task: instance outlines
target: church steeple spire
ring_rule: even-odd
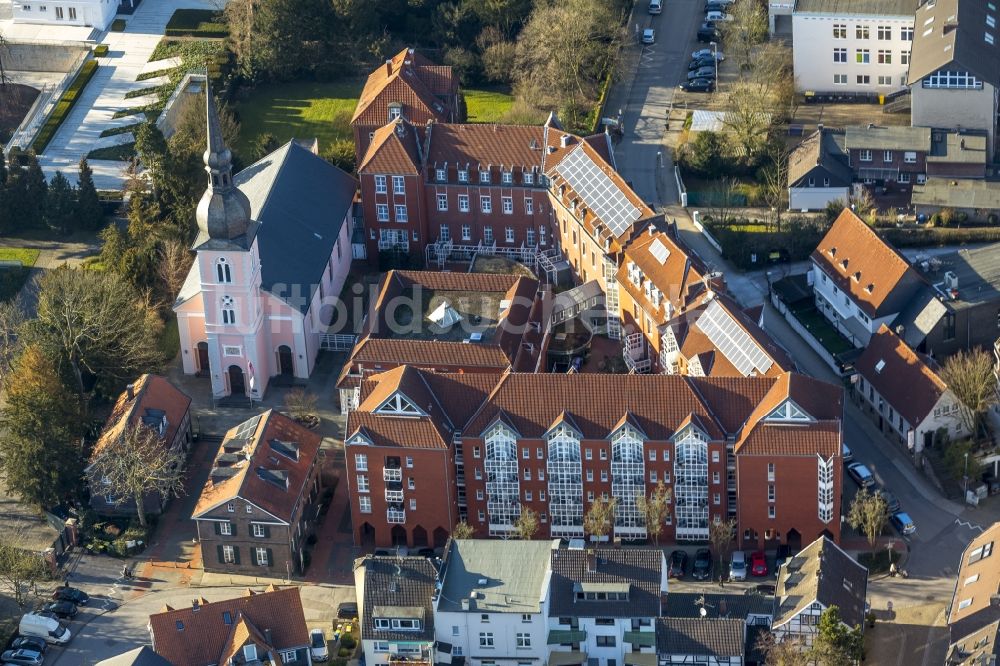
[[[246,195],[233,184],[232,171],[232,153],[225,144],[214,97],[206,76],[206,124],[207,146],[203,158],[208,178],[208,186],[197,207],[196,216],[199,232],[197,247],[210,240],[235,241],[241,245],[249,245],[248,232],[251,228],[250,203]],[[242,237],[245,242],[240,243]]]

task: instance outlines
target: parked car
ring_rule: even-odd
[[[310,654],[312,662],[321,661],[327,661],[329,658],[329,652],[327,640],[323,631],[321,628],[314,628],[310,630]]]
[[[899,511],[892,514],[889,519],[891,525],[903,536],[909,536],[915,533],[917,529],[912,519],[907,513]]]
[[[877,492],[886,502],[887,511],[891,514],[901,512],[901,506],[897,497],[890,491],[884,488],[880,488]]]
[[[692,52],[691,57],[694,59],[712,59],[713,55],[713,49],[709,48],[705,48]],[[716,50],[714,52],[716,61],[717,60],[721,62],[726,59],[722,51]]]
[[[81,590],[71,587],[64,586],[57,589],[52,595],[52,600],[63,601],[68,601],[78,605],[86,605],[89,600],[89,595]]]
[[[733,20],[731,15],[721,11],[708,11],[705,16],[704,23],[713,24],[719,22],[724,22]]]
[[[432,558],[436,557],[436,553],[433,548],[425,547],[417,549],[416,554],[417,556],[427,558]]]
[[[47,644],[42,638],[31,636],[20,636],[12,641],[9,649],[27,649],[36,651],[44,654],[47,648]]]
[[[780,569],[787,561],[793,555],[789,546],[785,544],[780,544],[777,549],[776,553],[775,574],[776,577],[780,575]]]
[[[707,79],[693,79],[695,80],[686,81],[680,84],[680,89],[687,92],[712,92],[715,86],[713,80]]]
[[[338,605],[338,618],[343,619],[353,619],[358,617],[358,605],[354,602],[344,602]]]
[[[705,11],[710,11],[709,7],[713,5],[721,6],[725,8],[729,8],[736,0],[706,0]]]
[[[703,67],[696,70],[689,71],[687,75],[687,80],[704,79],[714,80],[716,77],[715,66],[709,66],[707,67]]]
[[[842,443],[842,457],[845,464],[849,463],[854,460],[854,456],[851,450],[846,443]]]
[[[77,606],[71,602],[67,601],[57,601],[53,602],[50,602],[44,605],[42,610],[50,612],[62,619],[71,618],[75,617],[78,611]]]
[[[687,567],[688,556],[686,552],[681,550],[675,550],[671,553],[670,558],[668,572],[668,576],[674,578],[680,578],[685,575]]]
[[[650,0],[648,12],[653,15],[662,13],[662,0]]]
[[[721,40],[721,32],[717,29],[710,25],[703,25],[698,31],[696,37],[698,41],[703,43],[718,42]]]
[[[735,551],[732,555],[729,572],[729,579],[732,581],[742,581],[746,580],[747,574],[747,562],[745,553],[742,551]]]
[[[711,577],[712,567],[712,556],[710,550],[706,548],[701,548],[696,551],[692,572],[693,577],[698,580],[704,580]]]
[[[6,664],[13,664],[19,666],[41,666],[44,661],[44,657],[41,652],[25,649],[19,649],[15,650],[7,650],[0,655],[0,661]]]
[[[714,1],[707,2],[704,8],[705,13],[713,11],[720,11],[725,12],[730,6]]]
[[[71,632],[50,614],[36,613],[27,613],[23,615],[19,624],[19,631],[20,635],[40,638],[51,644],[67,644],[72,636]]]
[[[694,59],[689,63],[688,70],[694,70],[699,69],[703,67],[710,67],[714,68],[716,64],[714,60],[710,57],[706,58],[700,58]]]
[[[751,559],[750,570],[752,575],[757,576],[765,576],[768,574],[768,570],[765,553],[762,551],[754,551],[751,555]]]
[[[869,469],[863,464],[859,462],[851,463],[847,468],[847,472],[861,488],[868,489],[872,488],[875,484],[875,480],[873,475]]]
[[[655,41],[655,32],[653,28],[645,28],[642,34],[642,44],[653,44]]]

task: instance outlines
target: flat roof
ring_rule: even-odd
[[[795,6],[794,13],[812,13],[842,16],[855,15],[902,16],[912,17],[920,3],[919,0],[798,0]]]
[[[947,301],[948,306],[956,310],[971,307],[989,302],[1000,301],[1000,242],[988,246],[972,249],[961,249],[951,253],[938,255],[926,263],[928,269],[924,270],[924,262],[919,262],[915,266],[943,297],[950,298],[944,284],[945,274],[951,271],[958,279],[958,298]]]
[[[931,129],[924,127],[892,126],[862,126],[847,127],[845,131],[845,145],[847,149],[897,150],[904,151],[908,150],[925,152],[931,149]]]
[[[1000,208],[1000,182],[969,179],[928,178],[924,185],[914,184],[912,188],[911,203],[915,205],[922,205],[936,207],[987,209]]]
[[[956,163],[967,164],[972,163],[985,165],[987,152],[987,137],[985,133],[949,132],[943,132],[933,131],[932,136],[931,150],[927,157],[927,162],[934,163]]]
[[[453,539],[450,551],[446,554],[442,588],[438,610],[448,612],[462,612],[461,600],[470,600],[469,612],[481,612],[538,613],[546,593],[550,576],[550,553],[558,541],[500,541],[480,539]]]

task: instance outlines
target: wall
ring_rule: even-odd
[[[898,173],[909,173],[909,183],[916,182],[916,174],[926,173],[926,152],[917,150],[895,149],[887,151],[880,149],[870,149],[872,159],[868,161],[861,161],[861,148],[853,148],[848,151],[851,166],[856,178],[862,178],[861,171],[867,171],[869,175],[876,171],[886,170],[893,173],[893,181]],[[915,152],[915,162],[907,163],[905,159],[905,152]],[[885,160],[888,151],[890,159]],[[905,182],[905,177],[899,182]]]
[[[363,216],[365,223],[367,249],[369,260],[377,262],[379,254],[379,239],[382,230],[406,231],[409,255],[422,258],[424,248],[428,241],[427,216],[424,186],[420,175],[404,175],[404,194],[396,195],[393,190],[392,174],[378,174],[386,176],[386,193],[376,195],[374,172],[365,172],[359,177],[360,182]],[[395,212],[395,205],[407,206],[407,221],[403,223],[396,221]],[[388,205],[389,221],[380,222],[377,218],[377,204]]]
[[[531,622],[523,622],[521,614],[510,612],[506,613],[488,612],[488,622],[482,622],[481,616],[485,611],[476,610],[474,606],[467,612],[435,612],[434,618],[437,641],[453,644],[452,657],[465,657],[467,665],[477,666],[485,659],[530,661],[544,663],[548,656],[547,635],[547,600],[543,605],[543,612],[530,614]],[[479,635],[482,631],[493,633],[494,649],[485,649],[479,646]],[[530,637],[530,648],[517,648],[517,633],[527,633]],[[457,627],[458,633],[453,629]]]
[[[901,27],[914,25],[913,15],[895,17],[812,15],[797,13],[792,16],[793,42],[793,62],[797,90],[801,91],[888,94],[904,88],[908,66],[902,63],[901,52],[910,50],[913,42],[901,40]],[[847,25],[847,39],[833,39],[833,24]],[[856,49],[869,49],[870,64],[856,64]],[[879,49],[890,49],[892,63],[887,65],[877,64]],[[878,40],[877,26],[891,26],[892,40]],[[834,63],[834,48],[847,48],[847,63]],[[859,25],[869,27],[869,39],[856,39],[856,29]],[[847,84],[834,84],[834,74],[847,74]],[[857,84],[857,75],[866,75],[870,77],[869,85]],[[878,85],[879,76],[890,76],[891,84]]]
[[[80,26],[92,26],[101,31],[105,30],[115,16],[118,6],[118,0],[60,0],[54,3],[38,3],[31,0],[14,0],[13,5],[13,15],[15,23],[23,23]],[[61,8],[63,18],[57,18],[57,12]],[[46,11],[40,11],[43,6]]]
[[[998,326],[998,312],[1000,312],[1000,295],[979,305],[956,309],[955,314],[955,337],[945,340],[944,335],[944,317],[935,325],[918,349],[931,355],[940,362],[958,351],[971,349],[979,346],[989,349],[1000,335],[1000,326]],[[963,286],[959,285],[960,298]]]
[[[984,84],[982,90],[957,90],[925,88],[919,83],[911,87],[911,125],[915,126],[953,129],[957,128],[985,130],[988,134],[987,147],[987,162],[992,160],[995,131],[996,103],[996,89],[988,84]]]
[[[79,59],[89,52],[88,46],[77,44],[58,44],[9,43],[5,46],[3,63],[6,70],[11,71],[62,72],[69,72],[79,64]]]
[[[796,211],[805,210],[812,211],[825,209],[828,203],[835,200],[848,201],[848,187],[789,187],[789,210]]]

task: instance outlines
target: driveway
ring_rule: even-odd
[[[127,21],[125,32],[105,32],[98,41],[109,46],[108,57],[98,58],[99,68],[84,90],[80,98],[40,158],[40,163],[47,177],[51,178],[59,170],[75,185],[78,175],[78,161],[96,147],[109,145],[126,140],[121,138],[101,140],[103,130],[134,123],[141,118],[113,118],[115,111],[134,106],[142,100],[124,98],[127,92],[148,87],[156,82],[136,80],[163,35],[167,23],[176,9],[184,8],[217,9],[216,3],[206,0],[145,0]],[[104,190],[119,190],[123,183],[124,162],[97,160],[91,162],[96,188]]]

